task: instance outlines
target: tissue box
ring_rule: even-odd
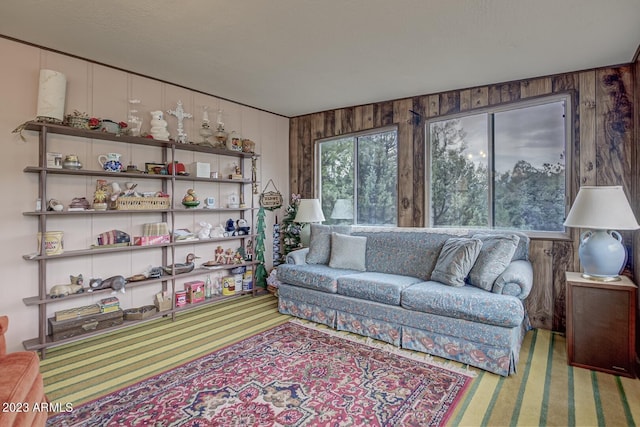
[[[210,164],[208,163],[199,162],[195,162],[190,165],[190,173],[195,176],[201,178],[210,178]]]

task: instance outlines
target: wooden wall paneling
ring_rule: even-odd
[[[491,85],[489,86],[488,87],[488,101],[489,105],[496,105],[501,103],[501,85]]]
[[[466,111],[472,108],[471,91],[471,89],[465,89],[460,91],[460,111]]]
[[[521,81],[521,98],[531,97],[544,95],[552,93],[552,81],[550,77],[542,77],[544,78],[539,78]]]
[[[566,329],[565,304],[566,306],[566,284],[565,271],[574,271],[573,243],[568,241],[552,241],[552,252],[553,296],[553,312],[552,327],[554,331],[564,332]]]
[[[340,127],[341,131],[340,134],[347,134],[353,132],[354,108],[350,107],[351,108],[344,108],[340,110]],[[336,120],[338,118],[336,115]]]
[[[373,105],[374,123],[375,128],[381,127],[388,126],[393,124],[393,102],[389,101],[377,103]]]
[[[553,298],[554,279],[552,254],[553,250],[553,244],[551,241],[537,240],[532,240],[530,246],[530,260],[534,266],[533,273],[533,285],[531,293],[525,301],[525,305],[532,325],[535,328],[552,329],[553,323],[553,311],[554,307]]]
[[[451,92],[446,92],[440,95],[439,104],[439,114],[444,115],[458,113],[460,110],[460,95],[459,91],[449,91]]]
[[[411,118],[413,135],[413,180],[414,184],[413,189],[413,226],[422,227],[425,225],[425,217],[426,195],[428,187],[426,184],[425,176],[426,170],[425,166],[426,138],[426,101],[427,97],[415,97],[412,101],[414,113]]]
[[[298,129],[299,141],[297,157],[297,161],[299,169],[298,174],[299,176],[297,192],[304,198],[310,198],[313,196],[312,191],[312,170],[309,170],[306,166],[313,142],[311,135],[311,116],[305,116],[304,119],[300,120]]]
[[[596,160],[596,181],[598,185],[623,185],[626,195],[630,195],[631,170],[630,157],[632,140],[633,114],[633,108],[631,104],[633,93],[632,75],[630,67],[603,68],[596,71]]]
[[[487,86],[471,89],[471,108],[481,108],[489,105],[489,90]]]
[[[315,163],[316,141],[325,137],[325,112],[311,114],[311,131],[311,141],[307,144],[305,144],[305,150],[303,154],[303,166],[308,172],[305,178],[309,180],[310,193],[305,189],[304,197],[308,197],[313,198],[318,197],[315,170]]]
[[[336,134],[335,127],[336,122],[335,115],[335,111],[326,111],[324,114],[324,134],[327,136]]]
[[[428,104],[427,115],[429,118],[438,116],[440,111],[440,107],[439,104],[440,100],[438,95],[429,95],[428,98]]]
[[[413,106],[412,99],[403,99],[394,102],[394,121],[398,126],[398,226],[405,226],[409,227],[413,225],[413,211],[414,207],[413,192],[414,183],[413,178],[413,135],[411,121],[413,115],[409,111]]]
[[[359,106],[354,109],[354,116],[355,114],[354,123],[354,131],[359,131],[372,129],[374,127],[373,112],[373,104],[366,104],[368,105]]]
[[[551,77],[551,81],[552,93],[571,91],[577,89],[577,83],[576,81],[578,77],[577,73],[567,73],[565,74],[556,75]]]
[[[300,122],[303,120],[302,117],[298,117],[290,119],[289,124],[289,185],[291,194],[298,194],[299,192],[302,169],[299,162],[299,146],[301,143],[301,138],[299,134]],[[286,200],[284,205],[287,205],[288,200]]]

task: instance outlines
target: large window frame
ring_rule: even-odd
[[[373,129],[315,140],[315,181],[317,184],[316,193],[321,202],[326,220],[325,223],[334,223],[330,220],[331,210],[329,205],[323,200],[322,171],[322,144],[352,138],[354,139],[353,150],[353,193],[352,197],[353,205],[353,218],[350,222],[346,220],[335,222],[353,225],[372,225],[358,221],[359,205],[359,190],[358,192],[360,172],[359,167],[360,162],[359,155],[359,141],[364,138],[374,135],[387,133],[391,132],[395,133],[395,147],[396,153],[395,166],[396,172],[394,176],[395,182],[395,199],[394,203],[395,215],[393,224],[374,224],[377,226],[397,226],[398,222],[399,164],[399,132],[397,124]]]
[[[564,102],[564,138],[565,142],[564,151],[564,216],[568,212],[570,205],[572,174],[572,148],[574,144],[574,118],[573,97],[571,93],[567,92],[533,98],[485,108],[481,108],[444,116],[435,117],[426,121],[425,127],[425,222],[427,226],[433,227],[432,172],[432,154],[431,125],[434,123],[485,114],[487,118],[488,172],[487,192],[488,218],[486,228],[491,229],[497,228],[495,224],[495,214],[494,209],[495,205],[494,188],[496,180],[496,172],[494,163],[495,153],[495,138],[494,119],[496,114],[547,104],[560,102]],[[563,237],[567,235],[567,231],[564,227],[562,231],[554,230],[535,230],[517,229],[531,236],[539,235],[548,236],[555,234]],[[470,228],[466,226],[442,225],[442,227],[461,228]]]

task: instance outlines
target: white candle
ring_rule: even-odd
[[[66,78],[64,74],[52,70],[40,69],[38,99],[36,116],[58,120],[62,123],[64,116],[64,110],[66,90]]]

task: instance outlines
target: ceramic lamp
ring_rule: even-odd
[[[584,272],[583,277],[596,280],[607,281],[619,280],[619,274],[626,262],[626,250],[622,243],[621,235],[612,229],[635,230],[640,228],[638,223],[621,186],[582,186],[579,191],[575,201],[564,223],[568,227],[590,229],[581,233],[580,237],[579,256]]]

